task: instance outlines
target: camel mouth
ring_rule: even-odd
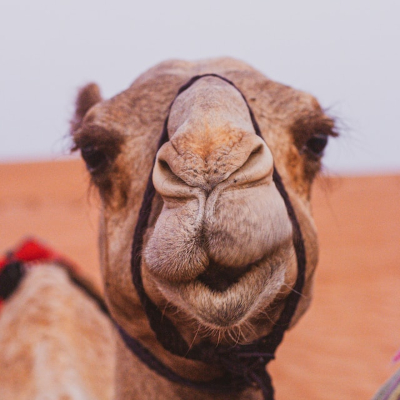
[[[246,273],[250,271],[254,263],[248,264],[242,267],[229,267],[223,266],[215,262],[210,261],[206,271],[200,274],[197,278],[197,280],[213,291],[219,292],[223,292],[230,288],[233,285],[239,282],[239,281]]]
[[[203,326],[215,330],[225,330],[240,326],[251,317],[268,306],[282,289],[285,279],[285,275],[288,265],[292,265],[294,259],[292,247],[283,246],[272,253],[266,255],[261,259],[241,267],[228,267],[211,261],[205,270],[194,279],[182,282],[158,280],[157,287],[168,302],[185,311],[187,315],[193,317]],[[287,257],[281,257],[284,252]]]

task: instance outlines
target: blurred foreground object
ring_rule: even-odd
[[[2,400],[61,399],[92,399],[111,400],[113,395],[114,347],[112,327],[108,318],[101,309],[102,301],[90,283],[81,278],[75,265],[62,256],[35,240],[27,239],[13,252],[8,253],[0,262],[0,293],[4,303],[0,311],[0,384]]]

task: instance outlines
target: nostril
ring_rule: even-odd
[[[258,154],[262,151],[263,146],[261,145],[257,146],[251,153],[250,156]]]
[[[167,171],[168,172],[172,173],[172,171],[170,167],[166,161],[164,160],[159,160],[159,163],[162,169]]]
[[[243,165],[242,165],[241,169],[243,170],[247,169],[250,165],[254,164],[258,164],[262,158],[263,149],[263,145],[261,144],[257,146],[251,151],[251,152]]]
[[[242,165],[231,175],[230,182],[238,184],[242,187],[242,185],[248,185],[269,184],[272,179],[273,165],[273,160],[271,152],[265,143],[255,143],[247,154],[247,157]]]
[[[158,161],[162,172],[165,178],[169,179],[176,183],[181,183],[185,185],[187,184],[179,177],[173,172],[170,166],[165,160],[161,159],[159,159]]]

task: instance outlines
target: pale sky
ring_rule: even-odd
[[[332,1],[310,0],[271,1],[265,0],[203,0],[194,2],[189,0],[118,1],[82,0],[0,0],[0,162],[59,158],[67,153],[69,143],[65,138],[77,88],[90,81],[98,82],[106,99],[123,90],[141,73],[158,62],[169,58],[196,59],[227,55],[242,59],[275,80],[312,93],[331,114],[340,118],[345,128],[340,139],[331,142],[325,160],[326,171],[333,173],[367,173],[400,172],[400,134],[398,126],[400,99],[400,0],[340,0]]]

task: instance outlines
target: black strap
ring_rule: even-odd
[[[9,298],[12,295],[19,285],[25,273],[22,262],[18,261],[11,261],[6,265],[4,267],[0,273],[0,299],[5,300]]]
[[[218,364],[227,371],[225,376],[210,382],[196,382],[181,377],[164,365],[135,339],[130,337],[120,326],[118,328],[125,343],[138,357],[152,369],[170,380],[203,390],[221,391],[234,390],[240,390],[246,387],[256,385],[262,390],[264,399],[273,400],[273,389],[271,379],[266,370],[266,366],[270,360],[274,358],[274,353],[281,342],[296,310],[304,285],[306,260],[304,243],[299,223],[290,200],[278,171],[274,167],[273,178],[275,184],[285,203],[287,211],[293,227],[293,244],[295,249],[298,268],[297,278],[293,289],[286,299],[285,306],[278,320],[269,334],[249,344],[232,346],[214,345],[205,342],[195,346],[189,347],[171,320],[161,313],[157,306],[153,303],[144,290],[141,271],[143,239],[148,223],[155,191],[152,179],[153,163],[139,214],[132,245],[131,264],[132,280],[149,321],[150,325],[158,340],[166,350],[175,355],[208,363]],[[187,89],[199,79],[210,76],[221,79],[237,89],[246,103],[256,134],[262,138],[260,129],[253,113],[246,99],[240,90],[229,80],[219,75],[213,74],[205,74],[193,77],[179,89],[177,94],[169,109],[158,145],[158,149],[168,141],[168,122],[170,110],[177,96]]]

